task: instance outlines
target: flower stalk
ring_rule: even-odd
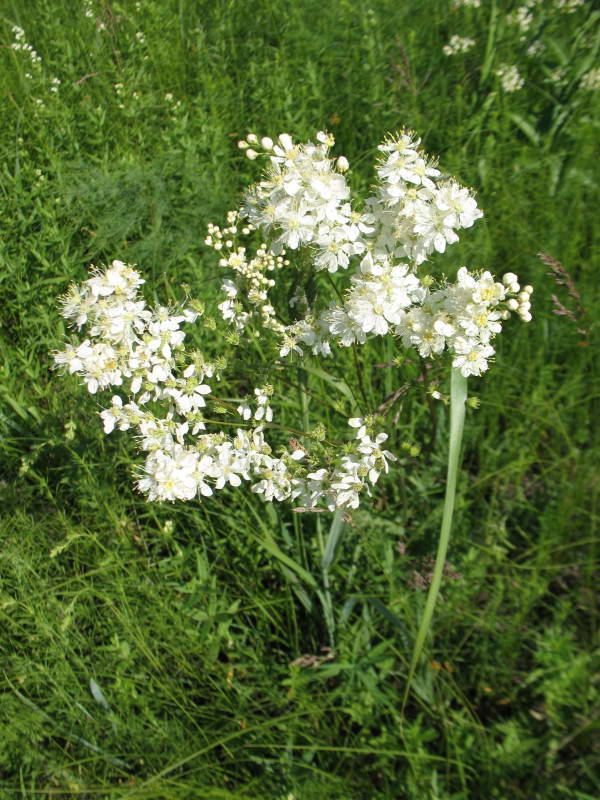
[[[439,592],[450,538],[455,499],[467,395],[467,379],[459,369],[453,368],[451,375],[450,418],[450,430],[446,488],[441,528],[433,574],[428,593],[424,611],[420,623],[411,659],[407,681],[401,709],[405,707],[413,677],[421,656],[425,642],[431,626],[432,617]]]

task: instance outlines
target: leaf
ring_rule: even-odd
[[[356,402],[355,398],[350,388],[346,382],[331,375],[324,370],[316,367],[303,364],[301,368],[308,373],[316,376],[327,382],[335,388],[340,393],[346,397],[352,404],[354,406]]]
[[[110,706],[98,684],[91,678],[89,684],[91,693],[94,698],[106,711],[110,712],[111,710]]]
[[[342,540],[344,531],[343,512],[338,509],[334,515],[326,542],[322,560],[322,569],[327,572],[334,561],[339,543]]]
[[[391,625],[397,629],[400,634],[404,645],[407,645],[407,630],[406,626],[400,618],[391,611],[377,598],[369,598],[369,602]]]
[[[293,559],[282,551],[275,542],[271,533],[263,523],[258,514],[252,509],[257,520],[263,532],[264,538],[257,536],[257,540],[260,545],[283,564],[294,572],[313,588],[317,589],[317,583],[311,574]]]
[[[490,72],[495,53],[495,42],[498,23],[498,10],[496,2],[493,2],[491,12],[488,30],[488,35],[484,60],[481,71],[480,86],[485,82]]]
[[[533,124],[519,115],[513,112],[509,112],[509,117],[513,122],[535,146],[539,146],[540,142],[540,136]]]

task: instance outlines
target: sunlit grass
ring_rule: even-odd
[[[18,24],[42,60],[34,70],[25,53],[2,47],[0,302],[2,317],[0,403],[2,546],[0,554],[3,671],[0,699],[0,788],[7,797],[216,798],[381,798],[562,797],[580,800],[597,796],[597,673],[598,369],[595,311],[598,301],[598,94],[589,93],[552,138],[536,72],[514,96],[498,94],[491,61],[489,83],[480,83],[482,51],[451,61],[440,50],[453,32],[485,39],[491,6],[463,18],[446,4],[358,3],[205,2],[90,3],[92,18],[70,5],[38,1],[3,4],[0,41],[10,46]],[[506,333],[490,373],[468,385],[482,405],[468,412],[454,530],[432,632],[403,715],[400,708],[441,521],[448,421],[444,404],[429,409],[418,364],[382,368],[399,352],[383,341],[360,350],[358,364],[367,403],[374,409],[405,382],[412,386],[388,411],[400,464],[346,527],[328,574],[337,635],[335,658],[326,660],[327,627],[315,592],[278,558],[277,550],[319,578],[322,560],[315,519],[266,505],[242,491],[197,504],[148,505],[131,490],[137,456],[124,438],[103,436],[96,400],[51,370],[52,354],[64,335],[55,299],[93,263],[119,258],[140,264],[147,276],[148,299],[177,300],[182,282],[210,304],[219,287],[215,257],[202,244],[207,222],[219,222],[255,174],[235,145],[248,129],[273,136],[284,129],[302,139],[327,126],[354,166],[350,178],[357,190],[370,186],[373,141],[401,126],[414,127],[458,179],[475,187],[485,215],[445,261],[450,274],[463,264],[516,273],[535,288],[532,324]],[[348,396],[314,374],[308,384],[310,419],[337,429],[353,411]],[[541,250],[559,259],[575,281],[588,315],[577,323],[553,313],[552,294],[567,306],[571,300],[536,254]],[[281,414],[291,426],[303,418],[296,375]],[[327,369],[357,387],[353,355],[344,352]],[[518,41],[501,38],[490,53],[497,60],[518,59]],[[259,350],[244,360],[251,377],[260,364]],[[447,377],[435,367],[428,376],[448,392]],[[314,668],[292,663],[312,655]],[[534,136],[513,118],[534,124]],[[230,346],[214,341],[214,355]]]

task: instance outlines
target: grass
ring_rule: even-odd
[[[3,119],[0,135],[1,494],[2,506],[1,595],[0,796],[240,800],[262,798],[365,800],[496,798],[565,798],[583,800],[598,796],[598,611],[596,606],[598,497],[598,232],[597,228],[599,93],[577,90],[577,78],[596,61],[600,37],[597,12],[589,7],[558,17],[545,10],[539,34],[548,55],[528,61],[501,4],[449,12],[449,3],[345,2],[288,4],[279,0],[125,3],[91,0],[92,18],[67,3],[5,1],[0,7]],[[417,364],[379,368],[399,353],[388,341],[361,348],[357,365],[344,353],[325,368],[366,393],[356,407],[323,376],[308,374],[309,420],[341,432],[342,413],[370,410],[405,382],[412,387],[388,412],[401,412],[390,447],[403,456],[397,468],[346,526],[328,574],[337,635],[335,658],[327,659],[328,632],[317,592],[321,579],[319,540],[328,523],[264,504],[248,492],[235,491],[198,504],[150,505],[132,491],[131,469],[138,457],[125,437],[103,435],[94,398],[50,369],[64,332],[55,300],[89,265],[119,258],[141,264],[149,298],[178,299],[182,282],[209,304],[216,297],[220,280],[214,257],[202,244],[206,223],[221,221],[257,172],[234,145],[248,130],[271,135],[285,130],[302,139],[327,126],[352,164],[351,180],[358,191],[367,191],[376,143],[402,125],[415,128],[446,169],[476,188],[485,216],[439,263],[450,271],[463,263],[516,273],[535,288],[532,324],[507,326],[491,373],[468,383],[481,408],[467,412],[463,461],[446,573],[428,641],[403,713],[401,704],[441,521],[448,421],[444,404],[428,408]],[[573,302],[536,254],[542,251],[561,261],[574,280],[588,314],[576,322],[553,313],[552,295],[574,310]],[[526,82],[522,92],[503,95],[493,71],[502,63],[518,63]],[[234,395],[262,361],[259,347],[233,370],[229,389]],[[478,39],[476,49],[448,60],[440,49],[454,32]],[[293,375],[280,414],[297,428],[303,412]],[[18,24],[42,59],[36,69],[26,53],[9,48]],[[235,356],[230,345],[215,339],[202,343],[209,352]],[[448,369],[435,366],[429,376],[448,390]],[[550,83],[547,73],[560,65],[568,75],[563,85]]]

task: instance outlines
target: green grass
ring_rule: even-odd
[[[481,10],[449,11],[449,3],[254,0],[252,4],[231,0],[125,3],[92,0],[93,18],[66,2],[4,0],[0,5],[2,124],[0,128],[0,416],[2,539],[0,554],[0,798],[46,797],[238,800],[268,798],[363,800],[502,798],[589,800],[600,795],[597,605],[598,444],[598,237],[600,93],[576,90],[577,76],[598,61],[599,24],[591,5],[573,15],[547,18],[539,35],[548,45],[547,60],[523,61],[524,90],[503,96],[493,72],[503,62],[521,64],[523,46],[504,18],[511,4],[482,3]],[[411,389],[388,413],[401,412],[390,444],[402,460],[347,526],[329,574],[337,637],[335,657],[311,668],[292,664],[302,655],[322,656],[329,636],[314,584],[321,585],[319,534],[326,535],[329,521],[266,505],[248,491],[233,491],[195,504],[149,505],[133,491],[131,468],[140,459],[125,436],[102,434],[97,400],[50,368],[64,331],[55,299],[93,263],[119,258],[141,265],[149,299],[176,300],[183,282],[210,305],[221,281],[214,255],[202,245],[207,222],[221,223],[257,171],[235,146],[248,129],[271,136],[285,130],[302,139],[327,126],[353,167],[350,178],[356,191],[368,190],[376,145],[386,132],[412,126],[446,169],[476,188],[485,216],[437,263],[451,271],[464,263],[500,274],[510,270],[535,287],[532,324],[507,324],[492,371],[468,384],[482,404],[467,413],[463,462],[446,574],[429,638],[403,714],[400,709],[425,594],[420,588],[435,553],[443,503],[448,421],[443,403],[429,409],[417,364],[378,368],[399,353],[394,343],[379,341],[321,366],[356,389],[360,375],[366,397],[354,405],[320,376],[309,376],[309,419],[343,435],[344,415],[371,410],[404,382]],[[553,293],[571,309],[573,304],[536,255],[541,250],[560,260],[575,281],[588,315],[576,323],[553,313]],[[226,389],[234,395],[262,369],[258,345],[233,367]],[[449,60],[440,49],[454,32],[476,37],[478,48]],[[302,415],[294,374],[280,411],[286,422],[299,428]],[[33,70],[26,54],[9,49],[16,23],[42,58]],[[548,84],[546,71],[560,64],[572,78],[561,89]],[[235,359],[233,347],[214,337],[202,347]],[[435,365],[429,375],[448,390],[448,368]],[[417,458],[401,447],[405,441],[422,447]],[[314,577],[291,571],[288,557]]]

